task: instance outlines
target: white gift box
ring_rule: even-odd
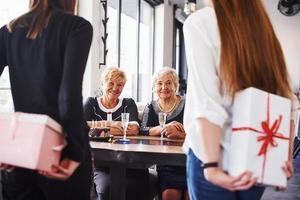
[[[233,115],[232,128],[229,168],[228,170],[229,174],[235,176],[240,174],[247,170],[252,172],[254,177],[258,177],[258,182],[265,185],[282,186],[286,187],[287,179],[282,167],[288,159],[290,130],[291,100],[254,88],[248,88],[235,94],[233,109]]]
[[[47,171],[51,171],[51,166],[54,164],[59,164],[61,152],[66,143],[63,135],[61,126],[47,115],[36,114],[18,113],[9,114],[0,114],[0,162],[11,165],[25,168],[42,170]]]

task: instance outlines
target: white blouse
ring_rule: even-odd
[[[186,52],[188,68],[188,80],[184,118],[184,126],[187,133],[183,148],[186,153],[190,147],[200,161],[201,160],[203,151],[199,131],[196,124],[197,118],[205,118],[212,123],[217,125],[222,128],[223,137],[221,142],[222,150],[222,159],[221,164],[224,170],[228,170],[228,155],[230,144],[231,127],[232,105],[231,99],[227,96],[222,96],[219,89],[220,83],[219,71],[220,55],[220,38],[214,9],[210,7],[206,7],[190,15],[184,24],[184,31]],[[300,36],[300,14],[293,17],[288,17],[281,15],[277,9],[278,1],[270,0],[263,0],[264,4],[273,24],[275,31],[283,49],[292,85],[295,92],[300,88]],[[298,106],[295,98],[293,108],[294,112]]]

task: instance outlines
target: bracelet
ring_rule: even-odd
[[[202,163],[201,166],[203,169],[208,168],[214,168],[218,167],[218,162],[211,162],[207,163]]]

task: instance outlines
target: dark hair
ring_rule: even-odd
[[[213,0],[213,3],[217,18],[221,41],[221,53],[220,66],[221,86],[230,96],[234,96],[235,92],[250,87],[254,87],[286,97],[291,97],[292,93],[289,83],[288,73],[281,46],[276,36],[271,23],[261,1],[262,0],[248,0],[244,1],[238,0]]]
[[[76,0],[30,0],[29,10],[30,11],[11,21],[8,25],[8,29],[11,33],[13,31],[16,26],[29,27],[26,37],[31,39],[35,39],[40,35],[44,28],[46,28],[49,22],[53,10],[58,9],[72,14],[76,14],[76,10],[78,1]],[[26,17],[31,14],[32,18],[30,24],[26,21]]]

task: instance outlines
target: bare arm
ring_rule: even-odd
[[[212,162],[219,162],[220,158],[220,151],[221,131],[220,127],[210,122],[206,118],[202,118],[197,121],[198,128],[201,138],[203,149],[202,161],[205,163]],[[250,188],[256,183],[256,179],[252,178],[252,174],[249,172],[245,172],[235,177],[231,176],[224,172],[221,168],[217,167],[209,168],[204,169],[204,175],[206,179],[214,184],[224,188],[231,191],[240,190],[245,190]]]
[[[221,128],[218,126],[210,122],[206,119],[202,118],[197,120],[198,131],[200,132],[201,138],[203,142],[199,145],[203,145],[203,155],[202,160],[204,163],[211,162],[218,162],[220,159],[220,150],[221,132]]]

